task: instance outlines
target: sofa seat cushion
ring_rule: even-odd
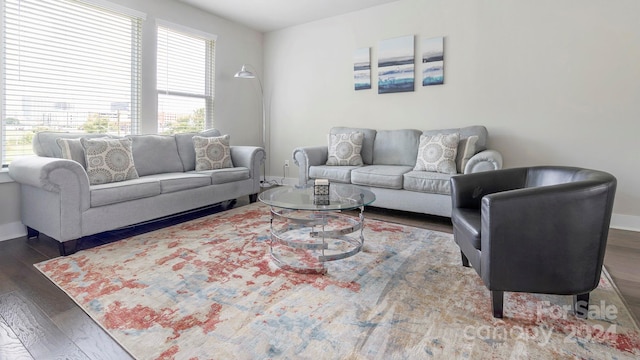
[[[213,185],[217,185],[222,184],[249,179],[250,179],[250,170],[245,167],[241,167],[236,167],[211,170],[200,171],[196,174],[205,174],[209,176]]]
[[[156,179],[144,177],[120,182],[109,183],[90,186],[90,207],[97,207],[127,201],[159,195],[161,192],[161,187],[160,182]]]
[[[373,165],[369,166],[366,166],[353,170],[351,174],[351,183],[359,185],[395,189],[402,189],[403,185],[403,175],[408,172],[411,171],[413,166],[389,165]]]
[[[406,190],[427,193],[432,193],[436,194],[449,195],[451,194],[450,179],[452,175],[434,172],[418,171],[411,171],[404,174],[404,189]]]
[[[309,166],[309,177],[315,179],[328,179],[331,181],[342,183],[351,183],[351,173],[354,169],[358,169],[360,166],[333,166],[321,165],[319,166]]]
[[[151,175],[147,177],[159,180],[161,187],[161,193],[168,193],[191,189],[211,185],[211,178],[208,174],[192,173],[184,173],[181,172],[177,173],[170,173]]]

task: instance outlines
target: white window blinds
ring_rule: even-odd
[[[4,27],[3,36],[1,105],[2,133],[2,164],[10,162],[15,157],[32,153],[31,140],[35,132],[44,130],[78,132],[101,132],[119,135],[136,133],[140,117],[141,64],[141,29],[143,17],[132,12],[126,14],[103,6],[106,2],[102,1],[99,6],[83,2],[64,0],[3,0],[3,15]]]
[[[165,134],[202,131],[204,129],[213,127],[214,73],[214,48],[215,36],[204,36],[194,31],[180,29],[179,31],[161,24],[157,29],[157,80],[158,102],[158,132]]]

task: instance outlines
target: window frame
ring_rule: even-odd
[[[215,89],[215,55],[217,35],[212,34],[188,27],[170,22],[160,19],[156,19],[155,29],[157,35],[156,46],[160,38],[160,28],[189,37],[205,41],[205,90],[204,94],[185,92],[159,88],[159,83],[156,64],[156,114],[160,115],[160,103],[159,98],[161,95],[174,96],[205,100],[205,110],[204,128],[200,130],[210,129],[214,127],[214,111]],[[157,63],[159,61],[158,48],[156,48],[155,57]],[[156,119],[156,126],[159,126],[159,119]]]

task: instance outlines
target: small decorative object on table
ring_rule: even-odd
[[[316,179],[314,182],[314,205],[330,205],[330,190],[329,192],[330,183],[328,179]]]

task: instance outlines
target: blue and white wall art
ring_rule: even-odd
[[[439,37],[435,38],[425,39],[422,42],[422,86],[436,85],[444,84],[444,70],[443,72],[444,56],[443,37]]]
[[[407,92],[414,91],[414,35],[380,41],[379,45],[378,66],[378,94],[386,93]]]
[[[354,55],[354,63],[353,67],[354,71],[354,84],[355,90],[360,90],[371,89],[371,71],[370,48],[368,47],[366,48],[362,48],[355,50]]]

